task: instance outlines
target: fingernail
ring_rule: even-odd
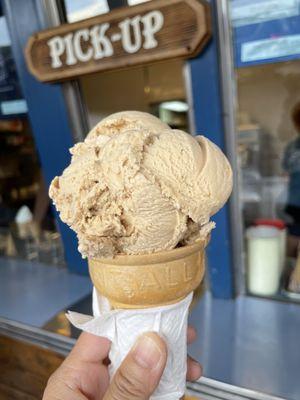
[[[150,369],[154,369],[157,365],[162,357],[162,353],[159,347],[151,337],[145,335],[140,337],[139,337],[134,347],[133,352],[133,356],[137,364],[143,368]]]

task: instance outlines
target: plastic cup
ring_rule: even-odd
[[[281,272],[281,233],[277,228],[265,226],[250,227],[246,233],[248,244],[248,289],[253,294],[268,296],[276,294],[279,287]]]

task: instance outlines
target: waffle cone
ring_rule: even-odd
[[[119,255],[111,259],[89,259],[89,270],[92,281],[98,292],[107,298],[114,309],[133,309],[154,307],[176,303],[187,296],[191,292],[195,290],[202,280],[205,269],[205,248],[208,240],[197,241],[193,244],[171,250],[164,251],[151,254],[137,255]]]

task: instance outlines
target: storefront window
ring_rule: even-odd
[[[91,128],[104,118],[112,113],[124,110],[138,110],[152,113],[174,128],[188,130],[188,107],[186,100],[183,72],[183,61],[170,61],[162,63],[132,68],[124,70],[95,74],[84,76],[79,79],[84,104],[87,109],[89,127]],[[90,0],[86,1],[78,0],[64,0],[66,20],[70,23],[106,13],[115,8],[136,5],[151,0],[122,0],[118,1],[102,0]]]
[[[295,265],[299,265],[300,209],[300,109],[300,41],[299,37],[300,16],[299,2],[291,0],[265,0],[257,1],[231,0],[231,23],[232,27],[237,99],[237,109],[236,132],[238,151],[240,197],[243,215],[247,288],[250,294],[265,296],[288,296],[300,299],[298,294],[299,288],[294,271]]]
[[[64,0],[66,15],[66,20],[70,23],[79,21],[99,15],[104,14],[108,12],[114,8],[125,6],[132,6],[149,1],[151,0],[120,0],[116,1],[112,0]]]
[[[65,0],[65,5],[67,22],[71,23],[79,21],[102,14],[109,12],[108,0]]]
[[[175,128],[188,130],[188,118],[187,120],[188,107],[185,101],[186,96],[185,91],[183,73],[183,61],[171,61],[148,66],[114,72],[93,74],[80,78],[81,87],[85,104],[87,108],[90,128],[97,124],[101,119],[112,113],[125,110],[136,110],[148,112],[160,117],[162,120]]]
[[[11,50],[11,44],[5,18],[0,15],[0,256],[9,259],[19,259],[59,266],[64,266],[63,247],[52,216],[50,205],[30,125],[27,114],[27,105],[22,95]],[[4,268],[6,263],[2,262]]]

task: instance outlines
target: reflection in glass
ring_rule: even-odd
[[[70,23],[80,21],[91,17],[109,12],[109,8],[107,0],[65,0],[66,13],[67,17],[67,21]]]
[[[300,150],[298,115],[295,110],[299,107],[299,122],[300,120],[300,74],[300,60],[299,33],[300,13],[298,3],[292,0],[281,1],[277,0],[232,0],[230,4],[237,96],[237,116],[236,123],[237,151],[239,170],[239,193],[242,209],[246,248],[247,280],[248,290],[254,294],[265,296],[291,295],[289,281],[298,256],[300,233]]]

